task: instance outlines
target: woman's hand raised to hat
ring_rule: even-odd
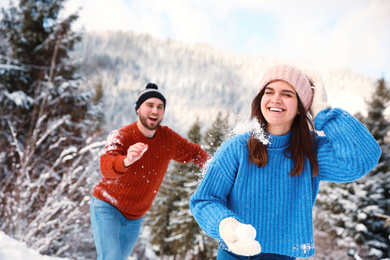
[[[327,100],[327,96],[326,92],[325,87],[320,76],[317,74],[313,72],[306,72],[306,74],[308,78],[312,85],[313,93],[313,99],[312,104],[309,110],[314,119],[319,112],[323,110],[332,107],[328,104]]]
[[[148,145],[140,142],[130,146],[127,151],[127,156],[124,160],[123,163],[125,167],[127,167],[132,164],[136,161],[139,160],[146,151],[148,149]]]

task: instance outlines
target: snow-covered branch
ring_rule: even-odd
[[[26,69],[20,66],[12,65],[4,64],[0,64],[0,69],[9,70],[24,70]]]
[[[46,138],[51,134],[58,128],[68,120],[69,120],[70,116],[71,115],[66,115],[64,116],[58,120],[54,122],[49,125],[48,129],[43,133],[36,143],[36,147],[39,147]]]
[[[14,129],[10,121],[7,118],[7,122],[10,129],[12,135],[13,141],[11,144],[14,144],[16,148],[16,150],[20,158],[22,159],[24,158],[24,154],[21,148],[17,137]]]

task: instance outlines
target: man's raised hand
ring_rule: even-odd
[[[136,161],[139,160],[146,151],[148,149],[148,145],[140,142],[137,143],[129,147],[127,151],[127,156],[124,160],[124,166],[127,167],[132,164]]]

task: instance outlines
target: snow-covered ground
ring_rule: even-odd
[[[62,258],[50,256],[41,255],[35,250],[27,247],[25,243],[18,241],[12,238],[7,235],[2,231],[0,231],[0,260],[72,260],[68,258]],[[147,249],[145,253],[148,257],[148,259],[154,259],[154,254],[151,250]],[[135,256],[131,256],[128,260],[134,260],[138,258]]]
[[[36,251],[32,249],[28,248],[26,244],[9,237],[4,232],[0,231],[0,260],[27,260],[25,259],[32,260],[56,260],[60,259],[63,260],[67,260],[66,258],[62,258],[46,256],[41,255]]]

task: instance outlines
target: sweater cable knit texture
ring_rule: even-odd
[[[202,168],[209,158],[208,154],[198,145],[190,142],[166,126],[158,126],[154,138],[148,139],[138,130],[136,122],[132,124],[111,132],[107,140],[104,154],[100,157],[100,167],[103,177],[94,189],[93,196],[109,203],[115,207],[126,217],[130,219],[136,219],[142,217],[151,207],[153,201],[159,189],[171,159],[183,163],[187,163],[192,161]],[[128,148],[137,142],[141,142],[148,145],[148,149],[142,157],[127,168],[123,166],[123,161],[126,156]]]
[[[347,182],[360,178],[376,166],[381,153],[379,146],[366,128],[349,114],[345,110],[337,109],[327,109],[320,112],[315,119],[315,126],[317,130],[324,131],[326,136],[316,136],[319,168],[319,173],[316,177],[312,177],[309,161],[300,176],[290,177],[289,174],[293,166],[293,161],[285,156],[284,152],[291,139],[291,132],[284,136],[270,136],[271,144],[267,144],[268,162],[264,168],[259,168],[254,164],[249,162],[248,140],[251,133],[236,136],[224,142],[209,164],[205,175],[198,189],[191,198],[190,203],[191,210],[195,218],[203,230],[212,237],[221,240],[221,248],[228,249],[219,236],[219,224],[224,218],[232,217],[245,224],[251,224],[257,231],[256,240],[260,243],[263,253],[272,253],[296,257],[308,257],[314,254],[312,211],[318,191],[320,181]]]

